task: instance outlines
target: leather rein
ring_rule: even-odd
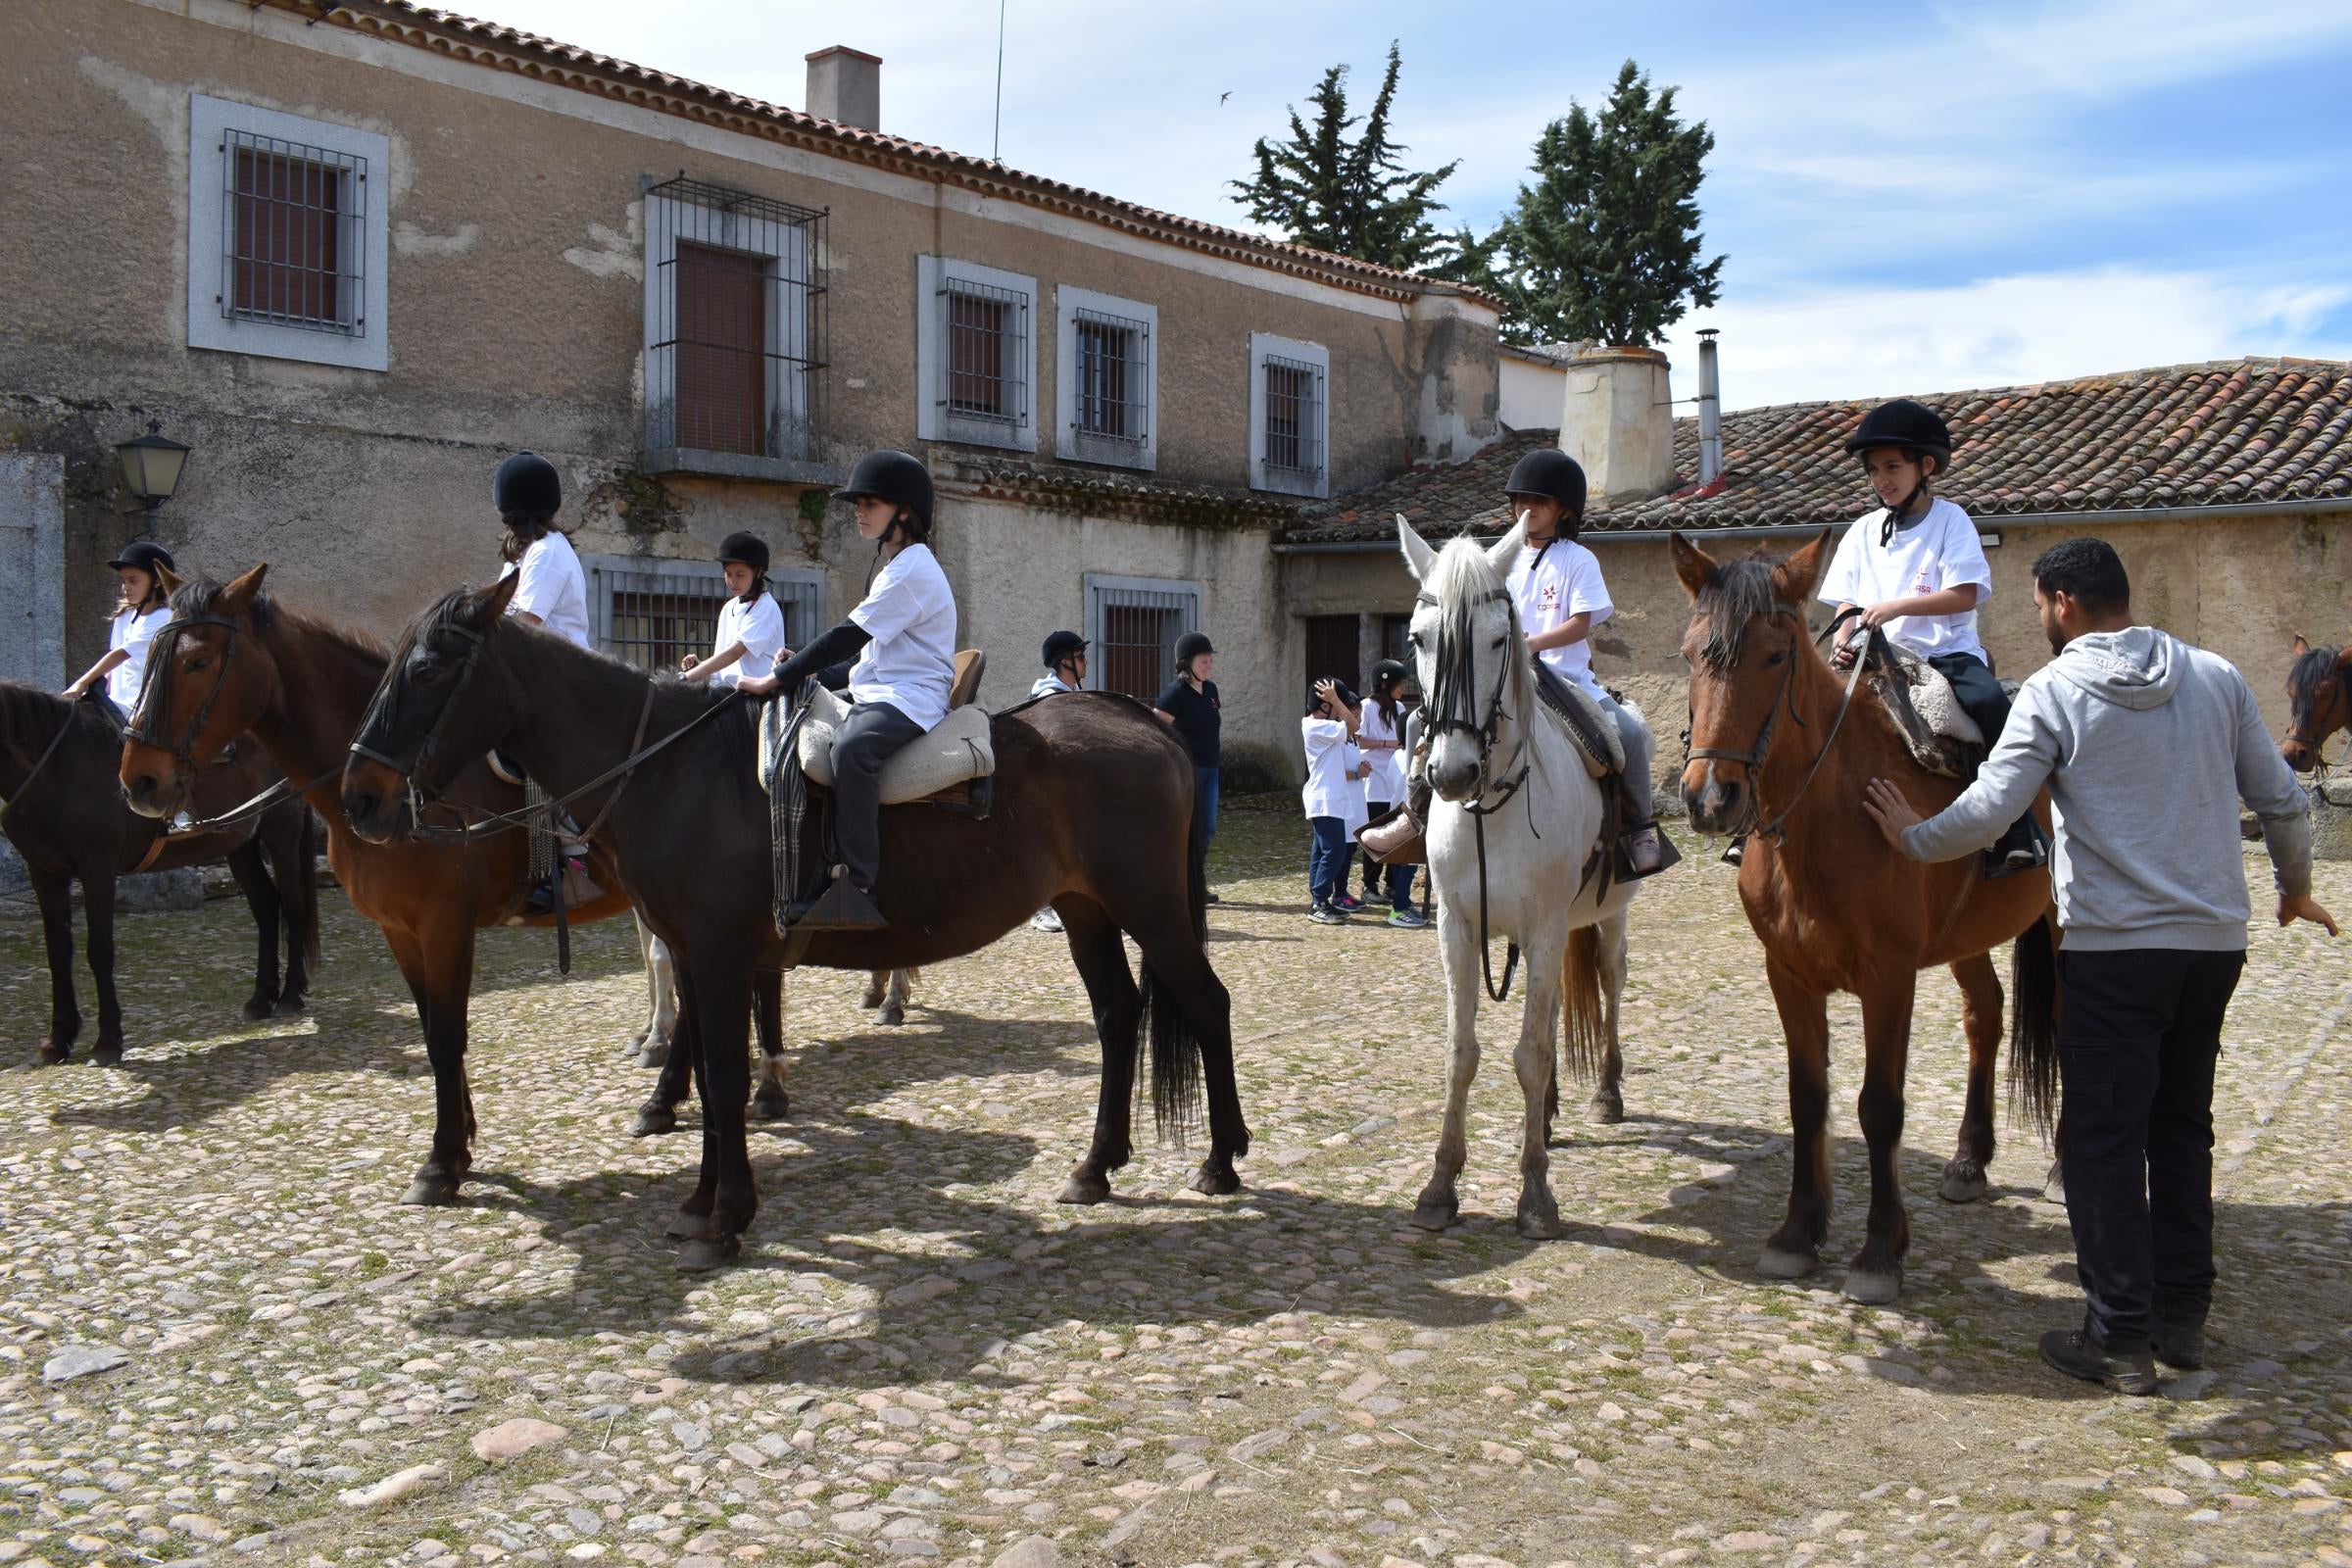
[[[1771,839],[1777,845],[1785,843],[1788,821],[1821,770],[1849,710],[1868,660],[1869,645],[1882,635],[1877,628],[1865,625],[1848,642],[1855,654],[1835,717],[1799,786],[1780,813],[1762,824],[1761,769],[1769,753],[1779,715],[1786,709],[1795,726],[1809,727],[1788,704],[1797,668],[1796,657],[1792,656],[1754,743],[1745,752],[1720,747],[1691,747],[1695,707],[1690,710],[1683,735],[1686,762],[1710,760],[1733,760],[1744,765],[1750,780],[1749,803],[1739,832]],[[1829,642],[1842,623],[1860,613],[1848,609],[1835,615],[1814,643]],[[1776,600],[1769,613],[1788,616],[1800,627],[1804,624],[1801,611],[1787,602]]]

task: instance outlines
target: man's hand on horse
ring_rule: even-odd
[[[1886,780],[1874,778],[1866,785],[1864,807],[1889,844],[1900,850],[1902,831],[1924,820],[1894,785]]]
[[[2278,901],[2277,913],[2278,923],[2283,927],[2298,919],[2309,921],[2324,928],[2331,937],[2338,935],[2338,925],[2334,918],[2308,894],[2281,895]]]

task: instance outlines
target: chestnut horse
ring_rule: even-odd
[[[123,1051],[122,1017],[115,981],[114,927],[117,878],[141,871],[176,869],[225,859],[257,922],[258,954],[254,990],[242,1008],[248,1021],[300,1012],[319,956],[315,820],[307,803],[283,799],[217,831],[162,839],[163,827],[124,808],[113,784],[122,734],[97,696],[76,703],[22,682],[0,681],[0,828],[24,858],[41,914],[52,991],[49,1030],[38,1050],[43,1064],[68,1060],[81,1025],[73,973],[73,885],[82,885],[88,954],[100,1013],[91,1058],[100,1065],[119,1064]],[[279,776],[258,750],[202,774],[193,810],[200,816],[231,812],[269,790]],[[286,961],[281,984],[278,954],[282,925]]]
[[[2294,641],[2288,679],[2290,728],[2280,750],[2283,759],[2295,773],[2325,773],[2327,766],[2321,754],[2325,744],[2337,730],[2352,729],[2352,650],[2311,646],[2299,635]]]
[[[1249,1140],[1234,1077],[1228,996],[1206,957],[1204,867],[1190,849],[1195,780],[1187,752],[1142,706],[1090,692],[1025,705],[995,717],[995,808],[984,819],[952,815],[921,804],[884,808],[879,906],[892,923],[880,931],[780,934],[773,923],[769,805],[756,778],[750,706],[738,697],[661,679],[504,616],[514,580],[484,591],[453,591],[411,627],[345,770],[343,808],[357,831],[387,841],[406,831],[412,789],[431,798],[451,784],[454,760],[499,748],[557,795],[583,792],[576,808],[674,956],[704,1109],[701,1179],[674,1225],[683,1269],[712,1268],[737,1252],[760,1202],[745,1142],[746,1020],[754,969],[778,964],[858,969],[910,968],[972,953],[1054,904],[1095,1012],[1103,1062],[1093,1142],[1061,1194],[1065,1201],[1100,1202],[1131,1152],[1129,1107],[1140,1031],[1150,1044],[1152,1101],[1162,1129],[1185,1129],[1204,1064],[1211,1146],[1193,1186],[1210,1195],[1234,1192]],[[1130,935],[1142,953],[1141,989],[1124,951]]]
[[[276,605],[262,589],[266,563],[225,585],[167,578],[177,634],[159,640],[133,730],[166,744],[125,738],[119,762],[122,793],[135,811],[168,816],[186,798],[189,760],[206,761],[241,735],[252,734],[288,777],[301,783],[328,826],[328,858],[354,906],[380,926],[416,1005],[435,1083],[436,1118],[431,1150],[402,1200],[409,1203],[453,1203],[470,1167],[475,1120],[465,1066],[476,929],[513,923],[527,895],[527,847],[522,832],[498,833],[459,848],[425,843],[380,846],[354,835],[340,810],[339,780],[348,744],[386,666],[387,654],[370,639]],[[477,753],[451,781],[449,798],[483,811],[514,811],[523,806],[522,790],[497,778]],[[568,912],[572,922],[596,920],[629,909],[626,894],[613,891]],[[600,887],[620,887],[609,864],[597,865]],[[780,1080],[765,1107],[782,1114]]]
[[[1793,1137],[1792,1189],[1786,1216],[1757,1264],[1767,1278],[1798,1278],[1816,1270],[1833,1204],[1828,1168],[1828,994],[1843,990],[1861,999],[1865,1053],[1858,1117],[1868,1148],[1872,1194],[1864,1242],[1842,1285],[1848,1298],[1882,1304],[1898,1296],[1909,1233],[1898,1165],[1917,971],[1945,964],[1961,990],[1968,1054],[1966,1100],[1955,1155],[1947,1162],[1937,1192],[1949,1202],[1982,1199],[1994,1147],[1991,1102],[2003,998],[1989,950],[2016,937],[2017,1033],[2012,1084],[2045,1123],[2055,1082],[2055,913],[2046,870],[1984,880],[1977,857],[1932,865],[1912,861],[1887,845],[1862,807],[1867,780],[1890,780],[1924,815],[1947,807],[1963,786],[1919,767],[1890,716],[1862,694],[1838,717],[1847,683],[1822,656],[1805,623],[1831,537],[1827,532],[1783,561],[1720,562],[1676,533],[1669,537],[1675,570],[1695,608],[1681,651],[1690,669],[1690,760],[1682,786],[1691,824],[1704,833],[1750,833],[1737,887],[1750,924],[1765,949],[1767,974],[1786,1036]],[[2047,795],[2034,808],[2047,830]]]

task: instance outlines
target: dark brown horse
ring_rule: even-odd
[[[995,809],[977,821],[918,805],[885,808],[879,906],[892,923],[881,931],[783,938],[772,923],[768,803],[755,776],[749,704],[645,673],[503,616],[512,583],[449,594],[412,628],[345,775],[344,811],[358,830],[388,839],[404,831],[411,783],[430,796],[449,786],[450,760],[500,748],[558,795],[593,784],[649,741],[679,735],[622,779],[588,791],[575,808],[626,878],[650,926],[672,947],[705,1105],[702,1177],[672,1232],[686,1238],[680,1267],[710,1268],[735,1253],[759,1204],[744,1136],[746,1018],[754,969],[775,963],[867,970],[923,966],[973,952],[1054,904],[1089,995],[1103,1052],[1094,1141],[1061,1194],[1065,1201],[1101,1201],[1131,1152],[1130,1109],[1140,1025],[1151,1046],[1152,1098],[1162,1128],[1184,1129],[1204,1063],[1211,1147],[1193,1186],[1211,1195],[1236,1191],[1249,1140],[1235,1084],[1227,995],[1205,955],[1203,867],[1188,852],[1195,790],[1189,756],[1143,708],[1121,698],[1083,693],[1017,708],[995,718]],[[1141,988],[1128,966],[1123,934],[1142,950]],[[357,755],[360,743],[375,758],[406,759],[407,770]]]
[[[2287,682],[2290,707],[2290,728],[2279,752],[2291,769],[2300,774],[2324,770],[2322,748],[2337,730],[2352,729],[2352,649],[2311,646],[2299,635],[2294,641]]]
[[[1956,1153],[1944,1168],[1938,1196],[1955,1202],[1981,1199],[1994,1147],[1991,1102],[2003,996],[1989,950],[2017,937],[2018,1051],[2012,1077],[2045,1119],[2054,1082],[2055,917],[2046,871],[1984,880],[1976,857],[1939,864],[1914,863],[1887,845],[1862,807],[1867,780],[1890,780],[1924,815],[1951,804],[1963,786],[1920,768],[1890,717],[1864,695],[1837,721],[1846,683],[1823,658],[1805,624],[1830,534],[1783,560],[1720,563],[1677,534],[1670,539],[1675,568],[1695,609],[1682,651],[1690,668],[1690,760],[1682,784],[1692,826],[1709,833],[1780,827],[1752,833],[1737,885],[1750,924],[1765,949],[1767,973],[1787,1040],[1794,1159],[1788,1211],[1757,1266],[1769,1278],[1798,1278],[1816,1269],[1832,1210],[1826,1129],[1829,1095],[1828,995],[1852,992],[1862,1003],[1865,1054],[1858,1116],[1868,1146],[1872,1193],[1864,1245],[1849,1265],[1843,1293],[1862,1302],[1886,1302],[1897,1297],[1909,1235],[1898,1167],[1916,978],[1923,966],[1947,965],[1961,991],[1968,1054],[1966,1099]],[[2034,808],[2048,827],[2047,796]]]
[[[191,623],[153,656],[166,666],[151,670],[135,728],[166,744],[125,740],[118,757],[122,793],[140,813],[165,816],[180,807],[188,783],[180,758],[206,761],[241,735],[252,734],[289,777],[304,783],[328,827],[328,857],[355,907],[379,924],[415,999],[436,1085],[436,1122],[431,1151],[403,1200],[414,1203],[453,1202],[469,1168],[475,1121],[464,1063],[476,929],[514,922],[527,895],[527,847],[521,832],[498,833],[463,847],[374,844],[354,835],[342,817],[338,785],[347,746],[388,662],[380,644],[274,604],[262,590],[266,564],[227,584],[172,582],[172,617]],[[501,812],[520,809],[523,791],[495,777],[477,752],[448,783],[448,797],[468,807]],[[569,913],[574,922],[603,918],[630,907],[625,893],[614,891]],[[597,881],[608,890],[620,887],[609,865],[598,865]]]
[[[68,1059],[82,1023],[74,985],[72,887],[81,884],[87,927],[87,958],[97,986],[100,1027],[91,1054],[101,1066],[120,1062],[123,1049],[122,1012],[115,982],[114,923],[118,877],[226,861],[255,918],[259,944],[254,990],[242,1008],[249,1021],[301,1010],[320,953],[315,872],[316,825],[308,805],[290,798],[218,831],[164,839],[162,825],[125,809],[114,783],[121,731],[93,698],[76,703],[18,682],[0,681],[0,826],[24,861],[40,909],[53,994],[49,1029],[38,1057],[49,1064]],[[226,812],[266,792],[280,776],[258,751],[248,751],[202,772],[191,807],[198,817]],[[286,952],[282,983],[279,959],[281,928]]]

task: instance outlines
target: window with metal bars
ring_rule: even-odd
[[[1196,582],[1089,574],[1086,578],[1086,632],[1091,652],[1087,680],[1092,689],[1120,692],[1150,703],[1172,679],[1176,640],[1201,625],[1203,587]]]
[[[1328,493],[1329,354],[1322,346],[1254,333],[1250,337],[1251,485],[1256,489],[1318,497]]]
[[[921,295],[917,341],[920,399],[916,423],[918,437],[1030,451],[1037,447],[1032,402],[1035,374],[1034,279],[949,258],[926,256],[918,259],[918,285]]]
[[[1315,366],[1271,357],[1266,363],[1265,425],[1266,461],[1269,466],[1311,477],[1321,473],[1319,378]]]
[[[1087,463],[1149,470],[1157,465],[1152,404],[1155,384],[1154,344],[1158,311],[1152,304],[1122,299],[1068,284],[1056,284],[1055,293],[1059,368],[1056,378],[1056,450],[1061,457]]]
[[[1075,428],[1081,435],[1141,443],[1148,425],[1148,408],[1142,374],[1147,329],[1142,321],[1082,310],[1075,315]]]
[[[717,564],[591,554],[582,558],[589,579],[590,611],[599,649],[653,674],[679,669],[683,656],[705,657],[712,653],[719,614],[729,596]],[[767,588],[783,612],[787,645],[797,649],[817,636],[823,606],[823,573],[817,568],[771,569]]]
[[[653,471],[702,471],[769,478],[824,478],[810,470],[821,461],[828,291],[821,272],[826,214],[757,194],[681,176],[647,186],[646,365],[648,467]]]
[[[226,185],[222,207],[223,270],[228,283],[220,300],[223,316],[307,329],[358,334],[367,325],[360,312],[366,247],[357,241],[367,203],[367,160],[326,148],[232,129],[225,132],[220,149]]]

